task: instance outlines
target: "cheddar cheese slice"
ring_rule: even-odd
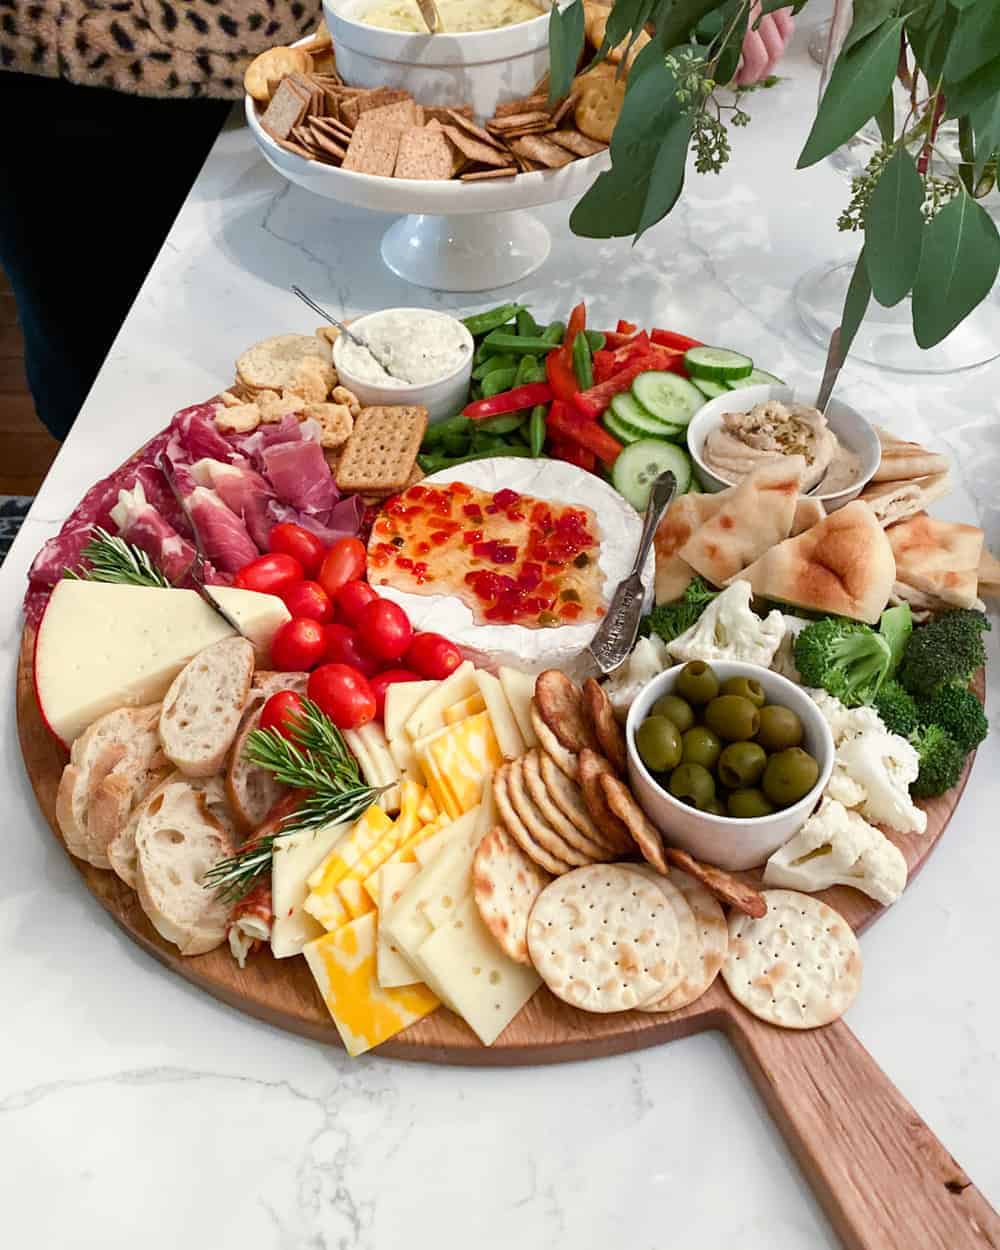
[[[390,858],[398,848],[407,843],[420,827],[418,812],[424,795],[424,788],[411,781],[406,781],[401,788],[401,804],[399,817],[377,842],[343,875],[337,884],[337,892],[351,917],[356,918],[374,909],[373,899],[364,889],[364,881]]]
[[[446,725],[454,724],[479,712],[486,710],[486,704],[480,694],[474,694],[462,700],[443,710],[442,719]],[[477,681],[479,675],[477,671],[476,675]]]
[[[427,767],[440,782],[447,796],[446,810],[450,810],[448,805],[457,806],[456,817],[480,803],[482,795],[484,778],[502,764],[504,760],[488,713],[484,711],[462,721],[431,737],[425,744],[421,753]]]
[[[310,892],[303,905],[305,910],[329,930],[337,929],[348,918],[348,914],[336,891],[337,884],[392,826],[392,821],[380,807],[373,805],[366,810],[345,840],[337,845],[307,879]]]

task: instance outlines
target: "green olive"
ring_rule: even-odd
[[[752,739],[757,733],[759,726],[759,713],[757,708],[748,698],[738,695],[720,695],[712,700],[705,709],[705,723],[720,737],[729,741],[739,741]]]
[[[766,694],[760,683],[754,679],[743,677],[732,677],[727,679],[721,684],[720,693],[724,695],[736,695],[749,699],[756,707],[761,708],[766,702]]]
[[[691,704],[698,706],[706,704],[717,696],[719,688],[718,679],[709,665],[701,661],[691,661],[684,665],[676,680],[676,693]]]
[[[727,808],[729,817],[744,819],[760,817],[771,814],[775,811],[775,807],[759,788],[752,787],[734,790],[728,797]]]
[[[762,788],[766,796],[775,804],[783,807],[793,804],[809,792],[817,782],[819,770],[816,760],[801,748],[794,747],[779,752],[768,759],[762,781]]]
[[[760,722],[756,740],[767,752],[776,752],[799,746],[803,737],[803,728],[800,720],[796,713],[790,709],[779,705],[767,705],[760,709]]]
[[[676,725],[664,716],[654,715],[647,718],[640,726],[636,733],[636,745],[642,762],[653,771],[665,771],[673,768],[680,763],[682,752],[681,735]]]
[[[726,804],[717,795],[709,800],[698,805],[698,810],[704,812],[718,816],[724,817],[728,814]]]
[[[682,735],[682,762],[699,765],[707,769],[714,769],[722,750],[722,744],[718,736],[705,726],[694,726]]]
[[[755,742],[740,741],[729,744],[722,752],[717,763],[718,777],[722,784],[734,790],[755,786],[763,774],[768,759],[763,748]]]
[[[651,715],[665,717],[676,725],[682,734],[694,724],[694,713],[689,703],[675,694],[667,694],[658,699],[651,709]]]
[[[694,807],[701,808],[715,797],[715,781],[707,768],[695,763],[681,763],[671,774],[669,786],[670,793],[677,799]]]

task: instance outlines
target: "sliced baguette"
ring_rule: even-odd
[[[70,852],[99,868],[109,869],[108,847],[127,822],[132,808],[150,790],[165,763],[157,731],[161,705],[156,704],[141,708],[120,708],[97,719],[73,744],[69,763],[64,769],[57,794],[56,810],[57,820]]]
[[[259,727],[262,706],[271,695],[287,689],[304,695],[307,684],[307,674],[263,671],[255,673],[251,689],[251,700],[244,714],[230,757],[226,780],[227,794],[232,811],[244,832],[255,830],[260,826],[275,803],[287,792],[287,788],[276,781],[271,773],[249,762],[243,755],[249,734]]]
[[[145,806],[135,830],[136,866],[136,887],[141,907],[160,936],[176,945],[183,955],[192,956],[210,951],[224,942],[231,905],[219,899],[215,891],[205,888],[204,879],[209,868],[220,859],[232,854],[236,845],[220,821],[211,811],[204,787],[184,777],[168,780]]]
[[[273,694],[285,690],[291,690],[301,695],[306,694],[308,674],[303,672],[286,672],[271,670],[260,670],[254,673],[250,694],[251,702],[258,701],[262,703]]]
[[[159,735],[166,755],[186,776],[209,777],[220,770],[238,729],[250,690],[253,673],[254,653],[252,645],[244,638],[230,636],[202,650],[185,666],[173,681],[164,700],[159,723]]]

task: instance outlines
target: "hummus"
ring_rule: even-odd
[[[542,9],[528,0],[437,0],[437,6],[445,33],[462,33],[495,29],[521,23],[542,16]],[[409,32],[426,33],[427,28],[415,0],[390,0],[390,2],[375,5],[358,15],[357,20],[364,24],[381,28]]]
[[[772,400],[755,405],[750,412],[724,413],[721,425],[707,436],[702,449],[702,459],[710,470],[731,484],[736,484],[760,464],[788,455],[803,455],[807,466],[801,489],[805,494],[822,481],[821,496],[844,490],[859,479],[861,468],[859,457],[841,444],[817,408],[805,405]]]
[[[395,309],[372,315],[364,319],[353,331],[371,347],[358,345],[345,335],[340,335],[334,345],[334,365],[359,381],[390,388],[429,384],[449,376],[461,367],[472,351],[471,339],[465,327],[454,318],[445,314],[419,309]],[[388,365],[388,373],[379,361]]]

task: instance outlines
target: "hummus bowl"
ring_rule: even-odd
[[[792,389],[784,385],[764,384],[730,391],[709,401],[696,413],[688,428],[687,443],[699,482],[708,492],[719,492],[734,484],[736,480],[723,477],[709,464],[705,445],[710,436],[722,428],[724,413],[748,412],[756,405],[769,401],[812,404],[812,400],[796,396]],[[810,497],[819,500],[829,512],[835,511],[858,496],[877,470],[881,457],[881,445],[873,426],[855,409],[841,400],[832,397],[826,411],[829,429],[836,437],[840,446],[857,458],[857,472],[850,484],[833,491],[825,490],[821,479],[816,489],[808,492]],[[748,447],[748,462],[755,453]]]
[[[647,816],[670,843],[701,859],[732,872],[760,866],[799,830],[816,806],[832,774],[835,753],[832,732],[816,705],[803,689],[775,672],[747,662],[713,661],[711,666],[721,682],[734,677],[752,678],[763,686],[768,702],[786,706],[798,715],[804,730],[803,746],[815,759],[820,769],[814,787],[798,801],[767,816],[743,819],[703,812],[675,798],[659,784],[641,760],[635,741],[636,733],[658,698],[673,691],[683,665],[676,665],[653,678],[639,693],[629,708],[625,731],[629,779],[634,793]]]

